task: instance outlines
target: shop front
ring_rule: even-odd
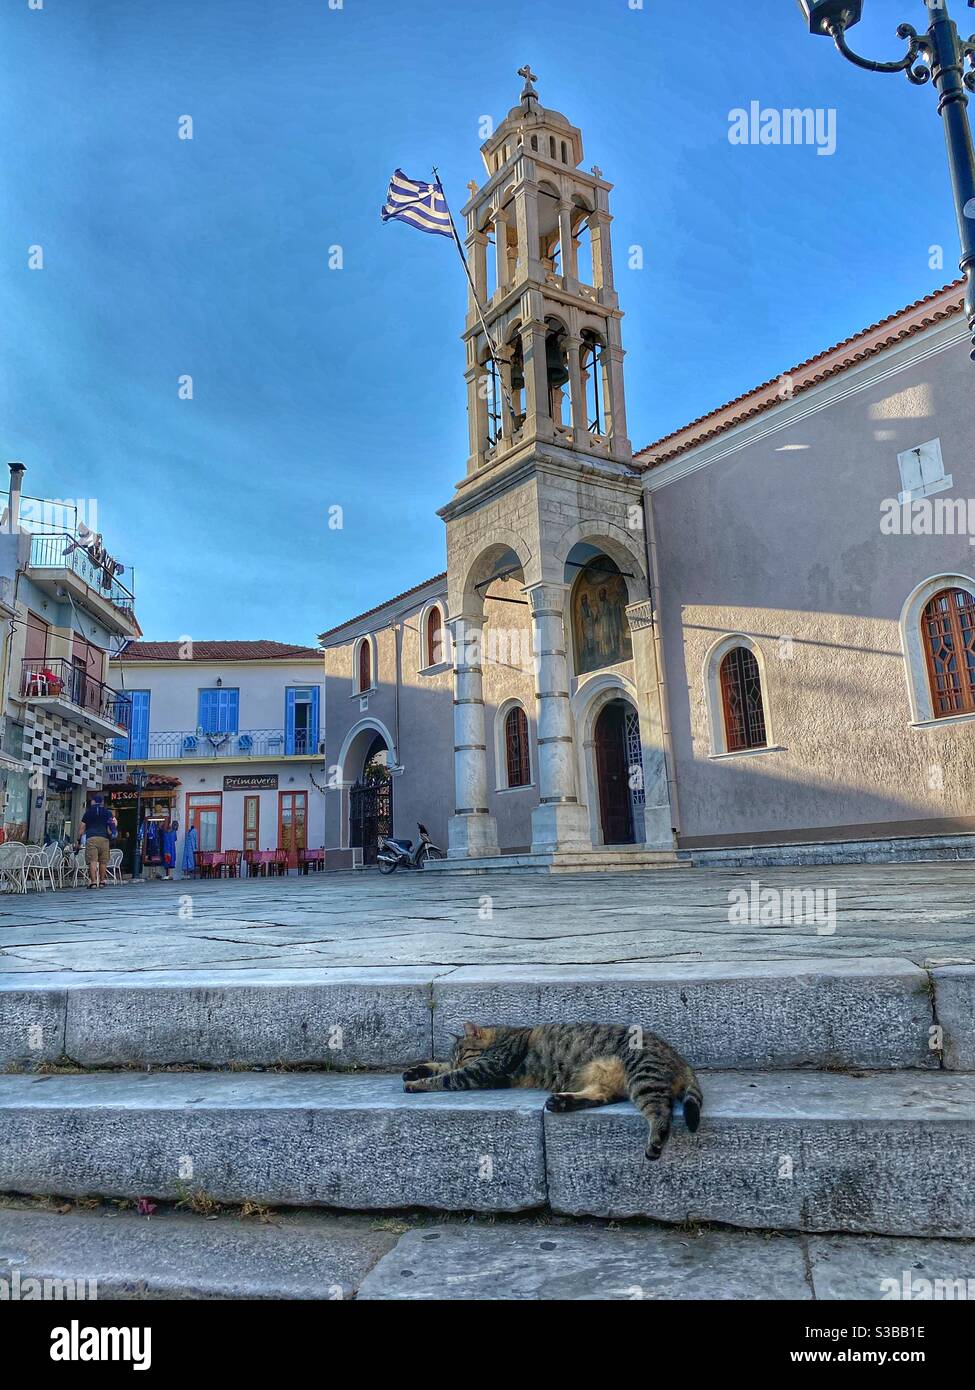
[[[134,867],[136,842],[141,839],[143,869],[165,873],[170,866],[165,865],[163,855],[163,837],[179,820],[179,779],[151,773],[141,793],[133,784],[126,782],[106,785],[104,796],[116,816],[119,832],[115,847],[122,850],[122,872],[132,874]]]

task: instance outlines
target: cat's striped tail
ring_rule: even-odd
[[[701,1089],[693,1070],[684,1059],[660,1039],[656,1038],[639,1049],[626,1048],[622,1054],[627,1094],[646,1119],[650,1131],[644,1155],[651,1160],[659,1159],[670,1134],[674,1100],[680,1100],[686,1125],[692,1133],[698,1128],[703,1100]]]

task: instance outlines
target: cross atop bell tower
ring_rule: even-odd
[[[465,331],[470,433],[469,476],[540,445],[625,465],[633,458],[626,425],[619,304],[613,281],[608,184],[597,168],[584,172],[582,134],[561,113],[542,107],[530,65],[517,70],[524,83],[519,101],[480,149],[487,177],[483,185],[469,184],[470,198],[464,208],[468,257],[477,297],[470,291]]]

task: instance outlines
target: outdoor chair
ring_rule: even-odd
[[[107,878],[109,882],[119,884],[122,882],[121,871],[121,866],[123,858],[123,851],[119,849],[114,849],[110,851],[107,873]]]

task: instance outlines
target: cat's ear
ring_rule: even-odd
[[[469,1021],[465,1021],[464,1026],[464,1033],[467,1038],[477,1038],[481,1035],[481,1030],[477,1024]]]

